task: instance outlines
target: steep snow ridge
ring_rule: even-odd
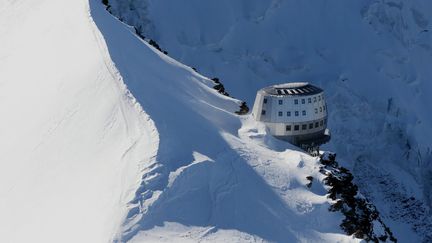
[[[341,215],[328,212],[329,202],[318,171],[317,160],[267,135],[264,127],[257,124],[247,116],[242,118],[234,114],[241,102],[219,94],[211,88],[212,82],[191,69],[160,53],[138,38],[132,29],[112,17],[99,3],[91,2],[91,15],[104,37],[111,57],[128,88],[153,121],[159,133],[159,147],[153,162],[142,164],[142,182],[129,206],[130,210],[117,238],[118,242],[137,242],[154,241],[177,242],[182,241],[191,242],[199,240],[219,242],[227,239],[238,242],[263,241],[357,241],[343,234],[338,226],[341,221]],[[316,178],[311,191],[306,187],[308,174]]]
[[[126,22],[138,27],[145,36],[156,40],[170,55],[212,77],[219,77],[231,94],[252,104],[257,89],[271,84],[293,80],[309,80],[326,89],[330,112],[329,125],[332,131],[332,141],[327,148],[336,152],[345,166],[352,168],[358,182],[364,186],[373,178],[383,175],[366,172],[383,171],[397,184],[388,187],[406,188],[400,191],[408,198],[414,196],[426,207],[431,207],[432,150],[430,140],[432,132],[432,117],[429,111],[432,98],[429,94],[432,89],[430,62],[432,62],[431,19],[428,9],[432,9],[431,1],[419,0],[376,0],[359,2],[303,1],[228,1],[207,2],[192,0],[187,2],[140,0],[124,1],[110,0],[111,12]],[[383,202],[377,199],[376,203],[381,212],[391,212],[387,206],[398,198],[387,197]],[[396,220],[392,226],[404,229],[415,227],[415,223],[405,227],[403,220]],[[406,230],[395,231],[396,237],[409,235]],[[385,220],[393,221],[390,213],[383,216]],[[405,179],[399,177],[401,170],[405,172]],[[369,190],[365,187],[360,189],[366,194]],[[381,198],[377,195],[370,198]]]
[[[0,0],[0,6],[7,6],[0,15],[1,28],[0,33],[0,109],[1,113],[0,130],[0,242],[106,242],[112,240],[115,232],[127,212],[126,203],[132,199],[140,180],[138,165],[158,147],[153,138],[158,135],[153,125],[127,92],[118,74],[110,62],[106,50],[100,48],[103,43],[99,32],[89,18],[87,1],[8,1]]]

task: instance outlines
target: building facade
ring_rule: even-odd
[[[276,137],[297,145],[305,144],[318,145],[327,142],[330,138],[327,130],[326,133],[327,123],[327,107],[323,90],[306,82],[298,82],[296,83],[289,83],[267,87],[258,91],[253,108],[252,113],[255,120],[265,123],[271,134]]]

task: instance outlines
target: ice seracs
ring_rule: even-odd
[[[266,87],[258,91],[256,97],[252,113],[255,120],[265,123],[271,134],[277,138],[282,139],[299,146],[316,146],[326,142],[330,139],[329,133],[326,128],[327,124],[327,108],[323,90],[306,82],[296,82],[294,83],[288,83]]]

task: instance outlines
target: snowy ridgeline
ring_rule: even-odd
[[[388,225],[407,240],[416,237],[423,239],[428,234],[425,226],[432,220],[429,214],[432,198],[432,146],[429,138],[432,133],[432,117],[430,111],[432,84],[432,38],[432,20],[429,9],[432,9],[432,2],[425,0],[378,0],[342,3],[329,1],[301,2],[289,0],[271,1],[236,1],[224,0],[212,2],[193,0],[187,2],[136,0],[127,1],[109,0],[110,11],[121,20],[135,27],[141,35],[154,40],[173,57],[190,66],[196,67],[200,73],[213,77],[219,77],[231,95],[252,104],[256,90],[268,85],[290,81],[308,80],[326,89],[329,106],[329,125],[332,132],[332,142],[325,148],[338,153],[344,166],[351,169],[362,193],[372,199]],[[420,215],[412,214],[397,216],[396,208],[412,207],[402,201],[411,198],[422,208]],[[373,186],[381,180],[392,181]]]
[[[145,242],[150,241],[224,241],[249,242],[274,241],[278,242],[307,241],[359,241],[350,236],[346,236],[339,226],[342,221],[342,215],[328,211],[331,203],[322,180],[324,176],[319,171],[319,160],[311,157],[286,144],[266,135],[265,129],[247,116],[242,117],[235,114],[240,102],[221,94],[212,88],[213,82],[151,47],[135,35],[134,29],[123,25],[97,4],[91,4],[91,15],[105,39],[109,53],[127,87],[154,123],[158,134],[157,149],[152,159],[141,163],[142,180],[128,206],[129,211],[115,241]],[[307,185],[309,175],[316,179],[310,189]]]

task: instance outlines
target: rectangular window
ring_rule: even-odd
[[[319,122],[315,122],[315,128],[318,128],[319,126]]]
[[[283,116],[283,112],[281,111],[279,111],[278,114],[278,116]]]
[[[307,124],[303,124],[302,126],[302,130],[307,130]]]
[[[299,125],[294,125],[294,130],[297,131],[299,130]]]
[[[320,102],[321,100],[321,96],[319,94],[318,99]]]
[[[294,102],[294,104],[298,104],[298,99],[295,99]]]
[[[262,110],[261,115],[265,115],[266,113],[266,111],[264,110]]]
[[[278,104],[281,105],[283,104],[283,100],[278,100]]]
[[[291,116],[291,112],[289,110],[287,113],[287,116]]]
[[[302,112],[303,117],[304,116],[306,116],[306,111],[304,109]]]
[[[263,101],[264,104],[267,104],[267,98],[264,98]]]
[[[295,116],[299,116],[299,111],[295,111]]]
[[[302,99],[302,104],[305,104],[305,99]]]
[[[309,129],[313,129],[314,125],[315,124],[311,123],[309,125]]]
[[[317,101],[317,97],[314,97],[314,103],[318,102]]]
[[[323,126],[323,120],[320,121],[320,126]]]
[[[319,113],[318,112],[318,109],[316,107],[315,109],[315,114]]]
[[[291,125],[286,125],[286,131],[291,131]]]
[[[321,113],[322,111],[322,107],[319,107],[320,111]]]
[[[323,106],[323,110],[325,111],[326,110],[326,106]]]
[[[312,99],[310,98],[308,98],[308,103],[312,103]]]

